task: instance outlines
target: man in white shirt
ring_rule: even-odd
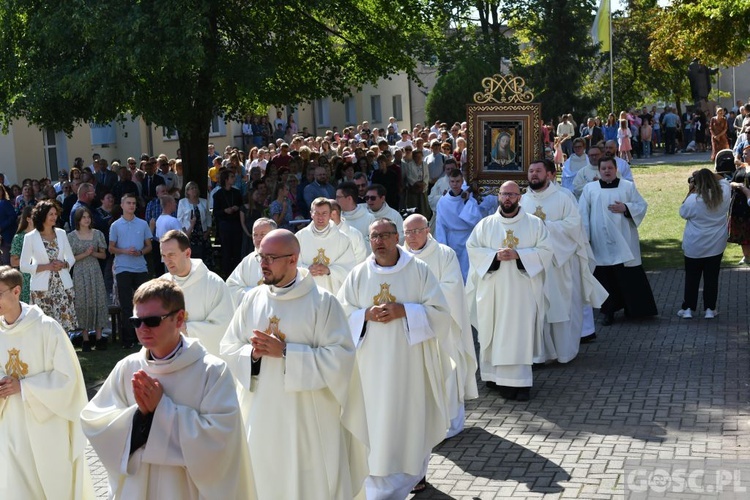
[[[246,293],[257,286],[261,286],[263,278],[260,263],[257,257],[257,252],[263,237],[271,231],[277,228],[277,224],[273,219],[265,218],[258,218],[253,225],[252,237],[255,250],[245,257],[243,259],[228,278],[226,282],[230,292],[235,307],[238,307]]]
[[[394,222],[399,236],[399,242],[402,243],[404,238],[402,225],[403,219],[399,212],[392,208],[386,203],[385,198],[386,191],[385,187],[379,184],[372,184],[367,188],[366,200],[369,211],[376,218],[386,218]]]

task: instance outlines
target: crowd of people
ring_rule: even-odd
[[[340,498],[397,499],[423,490],[431,448],[464,430],[464,402],[478,397],[477,376],[505,400],[530,400],[535,367],[575,360],[581,344],[596,340],[594,309],[600,309],[602,327],[613,324],[620,309],[628,317],[652,317],[659,312],[641,261],[638,228],[648,209],[629,172],[629,124],[620,122],[615,139],[597,130],[596,119],[582,132],[565,116],[554,143],[564,157],[559,169],[554,158],[533,159],[526,169],[527,190],[510,180],[489,196],[467,183],[465,125],[437,123],[407,131],[391,119],[387,131],[364,124],[314,137],[296,131],[274,143],[256,142],[253,117],[247,121],[249,154],[228,146],[222,156],[209,144],[205,199],[196,183],[182,184],[180,160],[158,157],[128,158],[126,167],[95,156],[89,169],[79,162],[55,184],[30,181],[12,202],[2,186],[0,206],[19,228],[8,233],[8,266],[0,266],[0,350],[9,356],[0,366],[0,421],[10,442],[8,491],[24,497],[92,498],[83,445],[87,437],[107,470],[111,495],[117,498]],[[693,173],[680,214],[687,222],[683,244],[686,271],[685,300],[678,314],[689,319],[697,308],[699,282],[703,277],[705,318],[717,315],[718,266],[726,244],[726,213],[730,210],[730,239],[750,248],[747,229],[750,188],[746,176],[748,118],[739,137],[744,158],[731,158],[733,183],[706,168]],[[143,347],[119,362],[95,397],[87,403],[80,368],[66,332],[84,329],[83,351],[107,349],[102,331],[111,299],[120,304],[122,348]],[[276,131],[293,126],[277,117]],[[702,237],[709,225],[717,238]]]

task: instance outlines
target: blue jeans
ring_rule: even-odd
[[[646,140],[642,141],[642,153],[644,157],[649,157],[651,154],[651,141],[644,141]]]

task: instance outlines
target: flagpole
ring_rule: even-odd
[[[614,113],[614,97],[613,74],[613,56],[612,33],[612,29],[611,0],[608,4],[609,39],[609,47],[610,69],[610,95],[611,113]]]

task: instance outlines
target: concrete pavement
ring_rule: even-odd
[[[748,344],[749,321],[747,299],[750,268],[722,269],[720,280],[719,316],[713,320],[676,318],[683,292],[683,270],[663,270],[648,273],[661,316],[645,321],[624,320],[619,312],[614,326],[597,328],[598,340],[582,347],[578,357],[572,363],[536,370],[531,402],[507,402],[481,385],[480,398],[467,404],[466,431],[438,446],[431,457],[428,474],[429,488],[414,498],[426,499],[559,498],[611,499],[623,497],[623,462],[629,458],[750,458],[750,348]],[[87,452],[98,494],[106,499],[106,474],[91,449]]]

